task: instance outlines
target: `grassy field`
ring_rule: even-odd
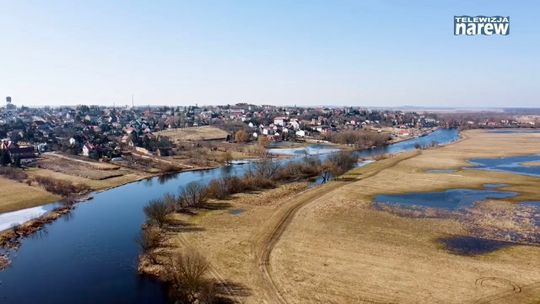
[[[40,187],[28,186],[27,184],[0,177],[0,213],[13,211],[45,204],[58,200],[60,197],[47,192]]]
[[[121,169],[119,166],[112,164],[83,160],[58,154],[45,154],[39,161],[39,167],[42,168],[69,175],[81,177],[93,180],[103,180],[123,176],[130,173],[129,170]]]
[[[463,141],[438,149],[425,151],[419,156],[403,161],[394,167],[382,171],[373,177],[349,184],[312,202],[300,211],[275,248],[270,262],[277,285],[289,303],[317,302],[323,303],[528,303],[540,298],[540,247],[514,246],[480,256],[459,256],[448,252],[435,240],[450,235],[464,235],[468,233],[460,223],[450,219],[416,219],[397,216],[371,208],[372,197],[376,194],[442,190],[450,188],[480,188],[483,183],[510,183],[506,189],[522,193],[512,201],[527,199],[540,199],[540,179],[517,175],[483,171],[459,170],[469,158],[532,154],[540,152],[540,136],[531,134],[499,134],[471,131],[465,133]],[[445,174],[425,172],[430,169],[442,169],[455,168],[457,172]]]
[[[73,175],[61,172],[54,171],[49,169],[31,169],[27,171],[28,175],[32,177],[38,176],[49,177],[56,179],[69,181],[78,184],[84,184],[88,186],[93,190],[102,190],[115,187],[131,182],[138,180],[142,178],[150,176],[150,175],[134,171],[130,171],[120,176],[117,176],[104,179],[93,179],[85,177]]]
[[[44,177],[56,179],[89,186],[91,190],[99,191],[115,187],[147,177],[152,175],[143,172],[125,168],[112,164],[103,163],[57,154],[47,154],[41,158],[38,162],[40,168],[31,168],[24,171],[32,181],[35,177]],[[0,212],[4,212],[13,211],[46,204],[59,200],[60,196],[47,192],[34,181],[31,185],[0,177]]]
[[[223,140],[227,138],[228,133],[221,129],[215,127],[207,126],[201,127],[181,128],[173,129],[169,129],[161,131],[156,133],[156,135],[169,137],[171,141],[176,142],[190,141],[209,140]]]
[[[528,199],[540,200],[540,179],[531,177],[497,172],[461,170],[469,158],[533,154],[540,152],[540,134],[503,134],[468,130],[461,141],[441,148],[403,154],[391,157],[352,171],[342,179],[316,188],[306,189],[304,185],[290,190],[291,185],[257,194],[243,194],[231,200],[217,203],[217,209],[204,212],[194,217],[184,215],[179,218],[189,224],[182,232],[169,232],[168,239],[169,250],[188,245],[198,248],[211,262],[214,275],[238,287],[235,296],[245,303],[531,303],[540,296],[540,247],[528,246],[511,246],[488,254],[473,256],[460,256],[449,252],[436,240],[453,235],[467,235],[468,231],[459,221],[451,219],[402,217],[372,208],[372,198],[375,194],[443,190],[450,188],[481,188],[484,183],[507,183],[505,190],[517,191],[521,194],[507,203]],[[452,173],[429,173],[428,169],[457,169]],[[231,209],[243,209],[239,215],[230,214]]]

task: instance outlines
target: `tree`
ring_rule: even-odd
[[[171,282],[171,295],[180,303],[195,303],[206,304],[215,303],[216,291],[213,281],[207,278],[207,274],[209,270],[209,264],[205,257],[193,249],[189,248],[181,252],[177,252],[172,255],[169,271]]]
[[[248,141],[249,139],[249,134],[244,130],[240,130],[235,133],[235,141],[239,143],[244,143]]]
[[[166,222],[167,215],[172,211],[170,207],[164,200],[160,199],[156,199],[149,202],[147,206],[145,206],[143,210],[148,220],[156,224],[160,227]]]
[[[6,150],[0,150],[0,164],[3,166],[5,166],[11,163],[12,161],[8,151]]]
[[[180,205],[185,208],[190,207],[194,207],[198,206],[206,201],[208,193],[207,189],[201,184],[197,182],[190,182],[183,188],[179,196],[178,201]]]
[[[280,166],[278,162],[271,161],[273,160],[269,158],[263,158],[262,160],[254,163],[250,169],[251,169],[251,174],[252,174],[259,178],[272,179],[276,176],[280,168]]]

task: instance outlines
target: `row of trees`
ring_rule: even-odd
[[[366,130],[353,130],[349,131],[345,131],[337,133],[331,133],[326,136],[326,139],[334,143],[343,144],[353,146],[358,149],[364,149],[376,146],[381,146],[387,143],[390,139],[389,135],[384,133],[380,133],[372,131]]]
[[[281,165],[268,157],[253,164],[243,177],[227,176],[210,181],[207,186],[197,182],[190,182],[176,195],[168,193],[161,198],[150,201],[144,210],[149,223],[162,227],[166,222],[168,214],[177,211],[188,211],[193,208],[199,208],[204,206],[208,199],[225,199],[234,194],[257,190],[274,188],[281,183],[293,182],[321,176],[325,182],[344,173],[354,167],[358,159],[352,152],[340,152],[330,156],[324,161],[314,158],[305,157],[302,162],[291,162],[286,165]]]

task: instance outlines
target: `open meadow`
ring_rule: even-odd
[[[214,140],[223,140],[227,138],[228,133],[221,129],[215,127],[209,126],[205,126],[201,127],[179,128],[171,129],[167,129],[156,133],[157,136],[164,136],[168,137],[171,141],[176,142],[191,141]]]
[[[36,186],[30,186],[24,183],[19,182],[2,177],[0,177],[0,213],[13,211],[32,207],[53,202],[61,198],[58,196],[48,192],[41,188]]]

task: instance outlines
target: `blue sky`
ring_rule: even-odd
[[[133,93],[137,105],[223,104],[241,102],[288,105],[426,106],[491,107],[516,106],[540,106],[540,23],[537,19],[540,8],[539,1],[316,1],[231,1],[227,0],[157,1],[52,1],[0,0],[0,96],[10,95],[17,105],[113,104],[122,105],[129,104]],[[453,36],[453,15],[495,15],[510,16],[510,36],[481,37]]]

